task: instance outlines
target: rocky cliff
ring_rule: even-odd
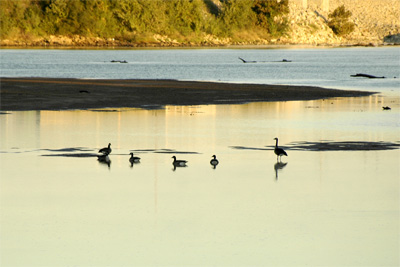
[[[303,44],[360,44],[364,45],[373,44],[382,44],[385,36],[392,35],[400,33],[400,0],[333,0],[325,1],[325,4],[329,2],[329,7],[321,5],[321,0],[308,0],[306,8],[303,1],[290,1],[290,11],[289,20],[291,27],[291,31],[284,37],[275,41],[284,43]],[[337,37],[327,25],[328,14],[341,5],[344,5],[346,9],[352,12],[352,16],[350,20],[355,23],[355,29],[353,33],[345,37]]]

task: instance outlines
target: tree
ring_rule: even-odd
[[[287,19],[283,16],[289,13],[289,0],[256,0],[252,8],[252,10],[256,13],[257,17],[257,24],[268,31],[271,35],[278,35],[283,33],[288,28],[288,24]]]
[[[343,36],[349,34],[354,30],[355,26],[353,22],[349,21],[349,17],[350,18],[352,14],[351,12],[346,10],[344,5],[337,7],[332,13],[331,12],[328,16],[329,20],[328,25],[336,35],[341,36]]]
[[[230,34],[231,32],[254,27],[256,23],[256,18],[255,14],[252,10],[253,0],[226,0],[222,9],[221,18],[226,30],[225,34]]]

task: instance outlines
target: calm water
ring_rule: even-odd
[[[267,71],[261,80],[251,79],[255,74],[241,68],[273,70],[283,77],[295,74],[281,64],[270,63],[248,64],[237,62],[237,56],[252,60],[284,58],[293,59],[300,54],[309,67],[318,69],[315,53],[329,56],[332,51],[342,56],[343,68],[329,78],[310,78],[316,85],[333,83],[340,87],[352,84],[351,88],[380,89],[382,93],[368,97],[309,101],[178,107],[169,106],[162,110],[121,109],[113,112],[99,111],[38,111],[12,112],[0,115],[0,175],[1,234],[0,261],[2,266],[186,266],[190,265],[213,266],[399,266],[399,256],[400,150],[313,151],[298,148],[298,142],[341,142],[350,141],[400,144],[400,102],[395,79],[374,80],[350,79],[347,72],[364,72],[388,77],[398,75],[399,68],[377,67],[378,61],[360,71],[361,62],[344,62],[343,58],[366,52],[384,58],[395,67],[398,50],[392,48],[366,49],[273,50],[133,50],[122,51],[0,50],[2,57],[1,76],[30,76],[103,78],[145,78],[142,74],[134,77],[135,70],[144,73],[145,65],[134,62],[134,58],[153,58],[149,65],[156,66],[155,55],[159,54],[160,69],[154,72],[148,70],[148,78],[168,78],[191,79],[200,73],[208,80],[216,80],[220,69],[221,80],[271,83],[276,77]],[[111,141],[112,149],[110,166],[98,162],[94,154]],[[274,144],[273,137],[279,137],[279,143],[289,153],[279,165],[271,148]],[[11,55],[19,60],[31,61],[25,67],[5,68],[4,59]],[[61,64],[37,62],[27,55],[48,55]],[[172,155],[189,161],[187,167],[173,170]],[[141,163],[131,166],[128,160],[130,151],[142,158]],[[114,64],[103,62],[98,58],[129,60],[128,64]],[[188,62],[187,57],[211,61],[208,71],[205,63]],[[209,163],[214,153],[221,163],[214,170]],[[237,73],[229,78],[226,69],[242,69],[242,78]],[[318,73],[300,71],[304,78],[315,77]],[[170,70],[171,77],[161,76],[161,69]],[[227,64],[222,62],[227,54],[232,55]],[[177,61],[187,62],[186,68],[180,67]],[[72,59],[89,62],[75,65]],[[383,111],[382,106],[390,106],[393,110]],[[384,56],[392,52],[392,60]],[[132,68],[131,77],[126,68]]]
[[[395,91],[399,94],[400,82],[400,48],[396,47],[381,48],[291,49],[218,49],[156,50],[52,50],[48,49],[40,50],[0,50],[1,77],[55,77],[129,79],[135,78],[216,81],[276,84],[290,84],[313,85],[328,87],[350,89]],[[375,80],[349,77],[357,73],[365,73],[388,78]],[[238,57],[251,61],[260,61],[255,64],[244,64]],[[111,63],[111,60],[127,60],[127,64]],[[290,63],[277,62],[283,59],[292,60]]]

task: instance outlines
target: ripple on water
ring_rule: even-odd
[[[326,141],[314,142],[301,141],[297,142],[293,142],[285,146],[279,146],[286,150],[309,151],[351,151],[388,150],[400,149],[400,142],[375,142],[353,141],[341,141],[343,142]],[[254,147],[234,146],[230,147],[234,149],[245,150],[273,150],[275,146],[268,146],[261,148]]]

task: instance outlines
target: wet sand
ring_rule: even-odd
[[[340,90],[306,86],[267,85],[255,84],[239,84],[208,82],[182,81],[172,80],[109,80],[44,78],[1,78],[0,111],[34,110],[57,110],[80,109],[113,108],[121,108],[128,107],[133,108],[156,109],[162,108],[167,105],[197,105],[220,104],[237,104],[255,102],[310,100],[340,97],[356,97],[374,94],[373,92]]]

